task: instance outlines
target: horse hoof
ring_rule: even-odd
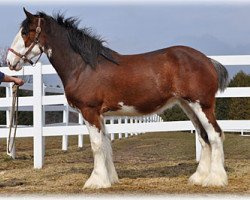
[[[111,184],[105,184],[91,183],[86,182],[83,188],[84,189],[96,189],[107,188],[111,187]]]
[[[189,178],[189,184],[194,185],[202,185],[204,181],[208,175],[207,174],[201,175],[200,173],[196,172]]]
[[[215,187],[225,187],[228,183],[228,179],[226,174],[225,173],[221,174],[217,175],[219,174],[212,173],[210,174],[209,174],[207,178],[203,181],[202,186],[205,187],[210,187],[208,186]]]
[[[114,171],[112,172],[114,173],[109,176],[111,184],[118,183],[119,183],[119,179],[117,174],[116,171]]]
[[[86,182],[83,188],[84,189],[88,188],[90,189],[94,189],[107,188],[111,187],[111,185],[110,181],[106,179],[101,179],[103,178],[93,175],[91,175],[91,176]]]

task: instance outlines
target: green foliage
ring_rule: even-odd
[[[6,123],[6,112],[4,111],[0,111],[0,125],[5,125]]]
[[[19,97],[33,96],[33,91],[31,91],[23,90],[19,89]]]
[[[174,106],[170,109],[165,110],[161,116],[164,121],[173,121],[188,120],[188,117],[186,115],[179,106],[176,105]]]
[[[240,71],[240,72],[236,74],[230,82],[229,85],[229,87],[250,87],[250,74],[247,74],[242,71]]]
[[[6,57],[7,57],[8,49],[6,46],[5,48],[1,48],[0,51],[0,67],[7,66]]]
[[[229,119],[228,116],[228,112],[230,108],[229,103],[230,103],[230,99],[228,98],[219,98],[217,99],[216,100],[216,107],[215,111],[216,117],[218,120],[224,120]]]
[[[33,112],[31,111],[27,111],[29,112],[25,111],[26,112],[22,111],[24,112],[18,112],[18,124],[23,125],[33,125]]]
[[[250,118],[250,98],[229,98],[227,102],[225,100],[225,104],[228,104],[227,114],[227,118],[225,119],[240,120],[249,120]],[[242,71],[240,71],[240,72],[236,74],[229,84],[229,87],[249,87],[250,85],[250,75],[245,73]]]
[[[58,123],[62,123],[63,116],[63,112],[57,111],[48,111],[50,112],[46,112],[45,117],[45,123],[47,124]]]
[[[0,111],[0,124],[6,124],[6,112],[4,111]],[[5,88],[0,87],[0,98],[3,97],[7,96],[6,95],[5,90]]]
[[[6,95],[6,91],[5,88],[1,87],[0,88],[0,98],[3,97],[7,96]]]
[[[228,118],[234,120],[249,120],[250,118],[250,99],[248,98],[239,98],[235,99],[230,99],[230,104],[229,102],[230,109],[228,111]]]

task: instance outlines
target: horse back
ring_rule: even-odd
[[[121,97],[128,99],[132,102],[136,101],[136,99],[140,99],[144,102],[143,97],[152,98],[158,97],[158,100],[163,102],[167,99],[172,98],[184,98],[192,101],[201,100],[205,102],[207,98],[213,98],[218,89],[218,79],[216,71],[212,63],[208,57],[200,52],[189,47],[181,46],[176,46],[142,54],[120,56],[119,61],[119,65],[110,67],[110,74],[112,74],[110,81],[106,87],[111,89],[112,88],[116,88],[116,93],[120,93]],[[103,67],[102,70],[108,70]]]

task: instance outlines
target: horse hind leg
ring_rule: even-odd
[[[223,143],[224,135],[216,121],[214,113],[214,110],[212,106],[208,108],[203,108],[200,103],[196,102],[197,103],[189,103],[190,106],[193,110],[199,119],[202,125],[206,131],[208,135],[208,139],[211,147],[211,164],[210,171],[208,175],[201,185],[206,186],[223,186],[227,185],[228,181],[227,175],[225,170],[224,167],[224,160]]]
[[[198,134],[198,137],[201,144],[202,149],[201,150],[201,154],[198,166],[196,171],[189,179],[189,183],[195,185],[202,185],[204,181],[207,177],[209,175],[210,169],[211,155],[211,151],[206,130],[204,129],[199,119],[198,118],[195,113],[189,105],[187,101],[180,99],[179,104],[183,110],[185,112],[192,122]]]

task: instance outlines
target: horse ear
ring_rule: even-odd
[[[30,20],[34,18],[34,15],[29,12],[23,7],[23,10],[26,15],[27,18],[30,19]]]

